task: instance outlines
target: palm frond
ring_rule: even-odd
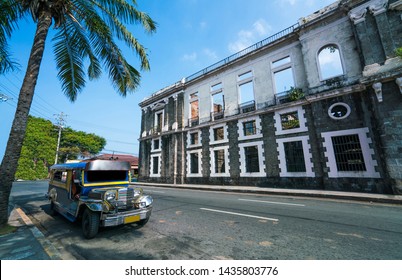
[[[69,25],[64,25],[64,27],[59,29],[59,30],[54,38],[54,51],[57,68],[59,72],[58,77],[62,84],[62,89],[65,94],[72,102],[76,100],[78,94],[85,85],[85,73],[83,70],[83,58],[80,52],[77,42],[74,37],[74,32]]]

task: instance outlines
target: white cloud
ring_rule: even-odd
[[[185,54],[182,56],[182,60],[187,61],[195,61],[197,58],[197,54],[198,53],[194,52],[190,54]]]
[[[229,43],[228,49],[229,47],[230,52],[235,53],[240,51],[250,46],[269,34],[272,29],[272,27],[263,19],[258,19],[252,26],[249,30],[242,30],[238,32],[237,39],[236,41]]]
[[[215,60],[218,59],[218,56],[215,51],[212,50],[208,48],[207,48],[203,50],[203,53],[208,57],[211,59]]]

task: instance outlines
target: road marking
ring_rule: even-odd
[[[242,201],[257,202],[263,203],[276,204],[280,205],[297,206],[304,207],[307,205],[299,204],[288,203],[276,202],[266,201],[256,200],[242,199],[238,199]]]
[[[279,221],[278,219],[266,217],[250,215],[239,213],[224,211],[212,209],[204,208],[199,208],[202,210],[208,211],[221,213],[233,215],[242,216],[247,217],[260,219],[274,221]]]
[[[149,190],[145,190],[146,192],[153,193],[166,193],[163,191],[159,191]]]

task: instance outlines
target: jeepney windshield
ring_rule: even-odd
[[[88,183],[104,182],[119,181],[127,181],[128,179],[128,172],[119,170],[117,171],[87,171],[87,174],[86,179]]]

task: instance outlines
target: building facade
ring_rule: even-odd
[[[395,194],[402,193],[402,60],[395,55],[395,50],[402,46],[402,1],[382,0],[340,0],[309,16],[299,19],[298,23],[254,45],[153,94],[140,103],[142,114],[139,180],[145,182],[184,184],[256,185],[262,187],[303,188]]]

